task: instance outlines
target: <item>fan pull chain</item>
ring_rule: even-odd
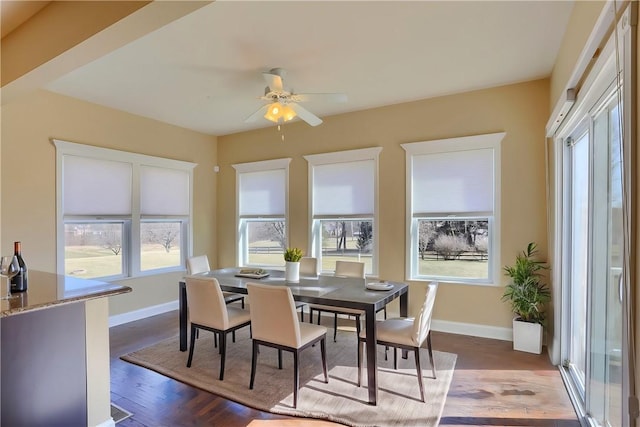
[[[281,126],[279,123],[277,126],[279,132],[281,132],[281,138],[281,139],[284,143],[285,137],[283,131],[282,133],[281,130]]]

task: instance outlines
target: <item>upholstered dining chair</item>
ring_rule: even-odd
[[[318,276],[318,263],[317,258],[313,257],[302,257],[300,260],[300,266],[299,273],[301,277],[305,277],[310,278]],[[304,307],[308,304],[301,302],[296,302],[296,309],[300,308],[301,317],[301,321],[304,322]],[[310,316],[310,322],[312,322],[312,316]]]
[[[251,307],[250,312],[252,327],[253,348],[251,374],[249,388],[253,390],[256,373],[256,368],[260,345],[269,346],[278,350],[278,368],[282,369],[282,350],[293,353],[294,383],[293,408],[297,407],[299,384],[299,355],[302,350],[320,341],[321,353],[325,384],[328,380],[326,354],[326,327],[298,322],[294,300],[290,289],[285,286],[274,286],[252,283],[248,283],[247,287],[249,302]]]
[[[205,272],[210,271],[210,267],[207,255],[200,255],[187,258],[187,271],[189,275],[191,275]],[[226,303],[229,304],[237,301],[241,301],[241,306],[244,310],[245,304],[244,295],[240,294],[223,291],[224,298]]]
[[[225,302],[218,280],[211,277],[187,276],[185,280],[186,284],[187,304],[191,322],[191,339],[187,367],[191,367],[195,343],[196,332],[200,329],[210,331],[220,338],[220,364],[219,379],[223,381],[224,375],[226,352],[226,337],[228,333],[249,325],[251,320],[249,311],[233,306],[228,306]]]
[[[436,369],[434,364],[430,330],[431,319],[438,286],[438,282],[432,282],[428,285],[423,305],[415,318],[392,318],[376,322],[377,343],[385,346],[394,348],[394,369],[397,369],[397,349],[413,350],[420,393],[422,402],[425,402],[422,372],[420,361],[419,351],[426,339],[428,352],[431,364],[433,378],[436,379]],[[364,330],[359,334],[358,353],[358,386],[361,386],[361,376],[364,344],[366,339],[366,334]]]
[[[356,309],[347,308],[316,304],[309,304],[310,314],[310,322],[313,322],[313,312],[318,311],[318,319],[317,323],[320,324],[322,312],[334,313],[334,342],[337,342],[337,329],[338,315],[341,314],[355,317],[356,329],[356,338],[359,334],[361,329],[360,320],[361,316],[364,316],[364,311]],[[335,276],[360,278],[365,279],[365,264],[362,262],[342,261],[338,260],[336,263]],[[385,312],[385,319],[386,317],[386,308],[384,308]]]
[[[318,277],[318,262],[317,258],[313,257],[302,257],[300,260],[300,268],[299,272],[301,277]]]

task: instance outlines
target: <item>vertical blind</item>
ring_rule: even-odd
[[[374,160],[348,162],[316,165],[313,170],[313,216],[338,215],[373,215],[374,211],[375,189],[375,168],[376,164]]]
[[[239,216],[284,216],[286,209],[285,197],[286,185],[286,169],[275,169],[273,170],[238,173],[239,203]]]
[[[468,212],[492,212],[494,200],[494,149],[476,149],[470,150],[418,155],[412,156],[412,197],[414,214],[430,214],[437,213],[448,214]]]

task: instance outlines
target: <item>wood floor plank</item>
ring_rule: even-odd
[[[468,426],[472,425],[513,426],[580,427],[557,369],[550,364],[547,356],[512,351],[510,342],[434,332],[432,338],[434,349],[458,354],[456,367],[441,420],[440,426]],[[176,381],[144,368],[122,361],[119,357],[178,334],[178,311],[168,313],[110,328],[111,372],[111,396],[113,403],[135,414],[119,423],[117,427],[190,427],[213,426],[236,427],[325,427],[340,425],[331,422],[282,416],[256,410]]]

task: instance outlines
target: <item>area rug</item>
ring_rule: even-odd
[[[213,334],[202,331],[196,343],[192,368],[185,367],[189,352],[180,352],[178,335],[154,345],[120,357],[125,361],[145,367],[177,380],[254,408],[272,413],[322,419],[356,427],[379,426],[437,426],[442,412],[456,362],[456,354],[434,351],[437,379],[432,379],[427,350],[421,350],[425,390],[425,404],[421,401],[412,353],[405,361],[399,357],[398,371],[393,369],[393,353],[390,349],[388,361],[384,361],[384,347],[378,345],[378,405],[368,405],[368,390],[366,386],[366,369],[363,369],[363,387],[357,387],[357,348],[355,334],[347,331],[339,331],[337,342],[333,342],[331,330],[327,333],[327,360],[329,371],[329,383],[324,383],[319,346],[311,347],[303,351],[300,358],[300,386],[297,409],[293,407],[293,358],[291,353],[283,352],[283,370],[277,369],[277,350],[261,346],[254,389],[249,389],[251,362],[251,342],[247,328],[237,331],[236,343],[228,341],[225,375],[223,381],[218,380],[220,358],[213,342]]]

